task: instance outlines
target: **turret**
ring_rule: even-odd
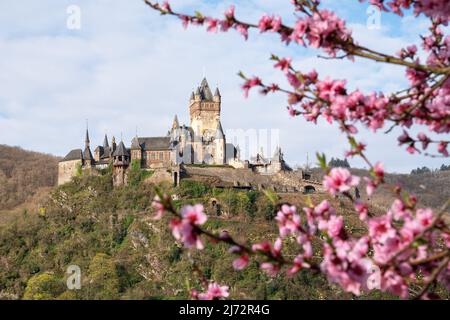
[[[92,166],[94,162],[94,158],[91,152],[90,147],[90,142],[88,128],[86,128],[85,147],[85,148],[83,152],[83,160],[85,165],[88,166]]]
[[[129,165],[130,161],[130,155],[122,140],[117,147],[113,154],[113,186],[119,186],[126,185],[128,176],[127,173],[127,169]]]
[[[178,115],[175,115],[172,126],[172,130],[177,129],[180,127],[179,122],[177,116]]]
[[[109,145],[107,135],[105,134],[103,143],[103,147],[104,149],[109,148]]]
[[[200,91],[200,88],[197,88],[195,93],[194,96],[194,100],[196,101],[200,101],[202,99]]]
[[[221,101],[221,97],[220,92],[218,87],[216,87],[215,93],[213,99],[214,102],[219,102]]]
[[[225,139],[225,137],[222,126],[221,127],[221,123],[222,122],[218,121],[216,130],[215,137],[217,139]]]
[[[115,136],[113,136],[112,139],[112,152],[111,154],[115,151],[117,146],[116,143]]]

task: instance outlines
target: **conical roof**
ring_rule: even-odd
[[[109,145],[108,139],[106,133],[104,137],[103,148],[105,149],[110,146]]]
[[[139,143],[139,140],[137,136],[135,136],[132,140],[131,149],[135,150],[136,149],[141,149],[141,147]]]
[[[179,127],[180,126],[179,123],[177,115],[175,115],[173,122],[172,129],[175,129]]]
[[[93,156],[89,147],[90,146],[86,146],[83,152],[83,159],[86,160],[93,160]]]
[[[224,136],[224,134],[222,126],[220,121],[219,120],[217,125],[216,132],[216,138],[223,138]]]
[[[203,78],[203,79],[200,85],[199,89],[202,100],[212,101],[213,100],[213,96],[206,78]]]
[[[113,154],[114,158],[116,156],[128,156],[128,152],[123,142],[124,141],[121,141],[116,149]]]

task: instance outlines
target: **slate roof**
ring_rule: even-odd
[[[220,120],[217,125],[216,134],[216,138],[223,138],[225,136],[223,130]]]
[[[87,146],[84,151],[83,154],[83,159],[86,160],[92,160],[94,159],[92,154],[90,148]]]
[[[73,149],[75,150],[71,150],[60,162],[76,160],[82,160],[82,150],[80,149]]]
[[[102,147],[103,151],[101,154],[100,158],[102,158],[100,159],[108,158],[110,157],[112,152],[112,148],[108,146],[109,147],[103,148],[105,147]]]
[[[125,146],[123,142],[124,141],[121,141],[116,149],[113,154],[113,156],[129,156],[129,154],[128,150]]]
[[[170,148],[170,142],[171,138],[169,137],[138,137],[138,140],[139,144],[143,150],[147,151],[162,150],[169,150]]]
[[[206,78],[204,78],[201,83],[200,87],[199,88],[199,92],[201,96],[202,100],[212,101],[213,100],[213,96]]]

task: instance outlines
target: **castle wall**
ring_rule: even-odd
[[[171,165],[171,151],[169,150],[164,150],[160,151],[145,151],[144,154],[143,164],[145,168],[160,168],[167,167]]]
[[[230,183],[236,186],[251,186],[258,189],[260,188],[271,189],[280,192],[303,192],[306,185],[312,185],[316,191],[324,191],[321,182],[309,181],[302,180],[301,172],[279,172],[273,175],[262,175],[255,172],[248,168],[238,169],[231,167],[207,167],[185,166],[185,173],[192,176],[201,176],[216,177],[225,182]]]
[[[58,185],[61,185],[71,181],[72,177],[76,175],[77,169],[77,168],[80,164],[81,166],[82,160],[71,160],[73,161],[69,161],[59,162],[58,167]]]

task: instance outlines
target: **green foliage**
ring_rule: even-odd
[[[129,170],[128,183],[129,187],[136,187],[147,178],[151,176],[154,172],[150,170],[143,170],[141,167],[141,161],[138,159],[133,159],[131,162]]]
[[[111,257],[103,253],[99,253],[94,256],[89,266],[88,277],[89,281],[87,285],[89,294],[92,299],[101,300],[109,300],[118,298],[119,294],[119,280],[115,265]]]
[[[58,296],[63,292],[65,288],[64,283],[61,279],[50,273],[46,272],[46,273],[39,274],[32,277],[28,280],[23,299],[28,300],[50,300],[54,299]]]
[[[75,171],[75,175],[76,177],[80,177],[82,174],[82,163],[80,162],[79,161],[76,165]]]
[[[211,192],[211,188],[205,184],[201,182],[189,180],[181,180],[181,182],[179,188],[179,192],[180,196],[185,197],[198,198],[206,195]]]

